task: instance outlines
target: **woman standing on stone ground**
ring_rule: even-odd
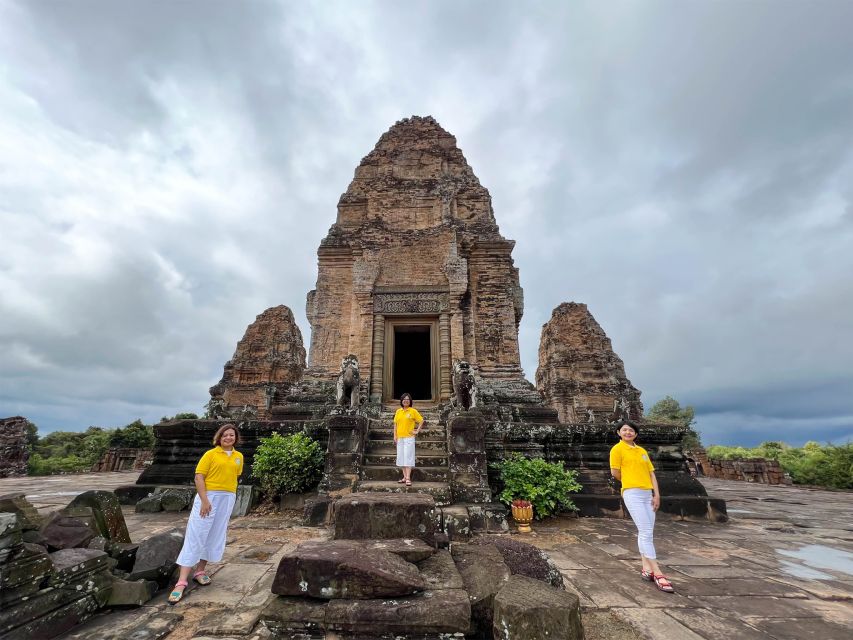
[[[226,424],[218,429],[213,439],[214,448],[207,451],[198,462],[195,472],[195,484],[197,491],[187,526],[183,547],[176,561],[180,568],[179,578],[168,598],[169,603],[174,604],[180,601],[187,586],[190,573],[194,566],[193,580],[204,587],[212,582],[205,570],[208,562],[219,562],[223,555],[226,542],[227,527],[235,503],[238,478],[243,472],[243,455],[233,448],[240,442],[240,434],[234,424]]]
[[[423,424],[424,420],[420,413],[412,405],[412,396],[408,393],[404,393],[400,400],[401,408],[396,411],[394,418],[394,440],[397,452],[396,465],[402,468],[403,477],[398,482],[407,486],[412,486],[411,476],[412,470],[415,466],[415,438]]]
[[[653,534],[656,512],[660,506],[660,492],[652,463],[647,452],[635,442],[638,432],[636,424],[630,421],[623,421],[617,432],[621,440],[610,450],[610,462],[611,474],[622,483],[622,498],[638,530],[638,545],[642,562],[641,579],[648,581],[654,581],[659,590],[670,593],[675,592],[673,586],[663,574],[657,562],[653,538]]]

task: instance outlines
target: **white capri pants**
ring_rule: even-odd
[[[236,493],[225,491],[207,491],[207,496],[212,508],[210,514],[204,518],[200,517],[201,500],[199,494],[195,496],[191,513],[187,525],[183,547],[176,561],[179,566],[192,567],[202,560],[213,562],[219,562],[222,558],[226,542],[227,527],[236,499]]]
[[[399,467],[415,467],[415,438],[413,435],[412,437],[398,438],[397,445],[397,450],[396,465]]]
[[[653,541],[653,532],[656,514],[652,506],[652,490],[632,488],[624,490],[622,498],[638,530],[638,546],[640,554],[649,559],[656,559],[656,553]]]

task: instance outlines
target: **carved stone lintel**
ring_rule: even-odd
[[[410,293],[377,293],[374,297],[374,312],[386,315],[405,314],[438,314],[447,312],[449,308],[448,294],[443,292],[412,292]]]

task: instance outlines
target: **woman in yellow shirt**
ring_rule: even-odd
[[[224,552],[228,524],[235,503],[238,478],[243,472],[243,455],[233,448],[240,442],[239,430],[232,424],[226,424],[218,429],[213,439],[214,448],[207,451],[200,460],[195,471],[195,484],[197,491],[187,526],[183,547],[176,561],[180,568],[179,578],[167,600],[173,605],[182,599],[191,570],[195,567],[193,580],[203,586],[210,584],[212,579],[205,572],[207,563],[220,561]]]
[[[396,411],[394,418],[394,440],[397,450],[396,465],[402,468],[403,477],[398,482],[407,486],[412,486],[411,476],[412,470],[415,466],[415,437],[419,432],[424,422],[423,416],[412,406],[412,396],[408,393],[404,393],[400,400],[401,408]]]
[[[642,562],[641,578],[645,580],[654,582],[661,591],[671,593],[675,591],[670,582],[662,573],[656,559],[656,553],[653,541],[653,532],[656,512],[660,506],[660,493],[653,466],[647,452],[635,442],[638,431],[636,424],[630,421],[624,421],[617,432],[621,440],[610,450],[610,462],[611,474],[622,483],[622,498],[638,530],[638,545]]]

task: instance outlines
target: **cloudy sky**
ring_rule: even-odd
[[[839,441],[853,438],[853,37],[853,2],[463,2],[12,1],[0,0],[0,416],[24,414],[46,431],[120,425],[183,411],[199,411],[248,324],[265,308],[283,303],[294,310],[308,344],[305,296],[316,280],[316,250],[359,161],[394,122],[411,114],[432,115],[454,136],[483,184],[490,190],[502,233],[513,240],[527,305],[520,336],[525,372],[534,379],[540,328],[561,301],[584,301],[611,338],[647,408],[667,393],[696,408],[704,443],[755,444],[765,439]]]

